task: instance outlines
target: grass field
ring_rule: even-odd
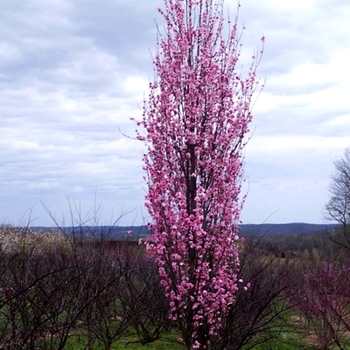
[[[151,343],[144,344],[140,344],[137,339],[136,335],[133,331],[124,336],[118,341],[111,346],[110,350],[119,350],[123,349],[140,350],[154,349],[161,350],[171,350],[169,349],[177,350],[184,349],[184,346],[178,342],[179,335],[174,333],[167,333],[163,335],[160,339]],[[71,337],[68,341],[65,348],[71,350],[82,350],[86,349],[86,342],[85,337]],[[104,344],[100,341],[95,341],[93,349],[96,350],[105,350]]]
[[[127,335],[123,336],[120,340],[116,342],[111,346],[110,350],[120,350],[124,349],[139,350],[183,350],[184,346],[178,342],[179,334],[174,333],[166,333],[158,340],[144,345],[139,343],[134,332],[130,331]],[[252,348],[249,344],[242,349],[267,350],[315,350],[318,348],[311,344],[306,344],[308,343],[302,340],[307,338],[305,332],[292,331],[290,332],[284,332],[276,339],[257,345]],[[86,342],[85,337],[76,336],[69,339],[66,345],[65,349],[74,350],[82,350],[86,349]],[[103,343],[97,340],[94,344],[93,350],[105,350]]]

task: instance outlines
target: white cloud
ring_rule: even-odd
[[[130,117],[141,118],[143,97],[147,94],[149,80],[153,78],[151,52],[155,52],[156,29],[154,19],[163,26],[155,7],[163,5],[161,0],[141,2],[134,0],[105,0],[97,1],[55,0],[50,2],[13,0],[1,2],[0,9],[2,15],[0,49],[0,155],[0,182],[2,189],[0,196],[0,220],[17,223],[23,214],[33,207],[34,224],[52,223],[40,203],[41,199],[60,218],[63,212],[69,218],[67,196],[79,202],[82,210],[92,211],[95,193],[105,209],[102,219],[107,221],[124,210],[142,207],[145,194],[142,167],[142,144],[123,135],[134,137],[135,126]],[[267,78],[266,86],[254,108],[253,136],[246,151],[246,174],[250,182],[250,190],[243,216],[245,222],[261,222],[274,211],[273,221],[320,221],[320,210],[328,195],[327,185],[333,165],[331,160],[341,156],[343,148],[349,145],[350,78],[347,63],[350,58],[350,40],[349,29],[350,5],[343,1],[309,0],[284,2],[275,0],[257,1],[245,0],[240,10],[240,22],[247,26],[242,39],[243,57],[249,57],[260,43],[260,37],[265,34],[266,40],[264,56],[258,71],[262,78]],[[231,5],[230,12],[234,14],[236,5]],[[137,223],[142,222],[142,215],[138,214]]]

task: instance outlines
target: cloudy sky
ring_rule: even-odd
[[[149,220],[143,205],[145,190],[142,167],[142,144],[133,140],[135,127],[130,118],[141,118],[143,97],[153,76],[151,52],[155,52],[156,22],[162,23],[155,8],[162,5],[162,0],[51,0],[12,0],[0,2],[0,187],[0,223],[12,224],[53,225],[52,216],[61,224],[82,223],[110,224],[121,215],[120,225],[137,225]],[[245,153],[246,191],[248,195],[242,217],[243,223],[284,222],[325,223],[323,208],[328,199],[328,188],[334,160],[342,156],[343,150],[350,145],[350,3],[340,0],[295,0],[291,1],[269,0],[242,0],[240,23],[246,27],[242,40],[245,57],[250,56],[259,44],[262,34],[266,37],[264,56],[258,71],[259,77],[266,80],[265,87],[255,104],[251,139]],[[227,4],[235,14],[236,1],[226,0]]]

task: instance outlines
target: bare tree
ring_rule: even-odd
[[[240,265],[239,278],[245,283],[240,283],[236,299],[230,306],[229,312],[224,320],[224,325],[213,344],[213,349],[218,350],[228,350],[251,349],[258,345],[272,341],[276,344],[281,333],[291,331],[291,327],[288,323],[285,314],[290,310],[290,306],[284,301],[285,297],[285,293],[289,286],[294,280],[292,265],[286,258],[277,258],[273,255],[267,254],[258,247],[258,243],[250,242],[247,240],[240,254]]]
[[[120,244],[120,247],[110,247],[102,241],[97,241],[90,244],[85,242],[82,253],[83,261],[88,262],[89,266],[84,277],[85,293],[80,300],[82,313],[80,323],[81,328],[85,331],[87,339],[87,344],[85,349],[93,349],[96,339],[103,344],[105,350],[111,349],[113,343],[120,339],[129,325],[129,315],[123,313],[121,304],[117,296],[120,286],[120,279],[127,273],[125,261],[128,256],[126,245]]]
[[[171,328],[171,323],[169,319],[169,304],[164,294],[164,291],[161,285],[157,266],[154,260],[150,257],[145,256],[142,252],[133,255],[129,252],[126,266],[127,272],[123,278],[121,286],[118,292],[118,297],[123,307],[125,316],[131,315],[130,320],[130,325],[135,329],[139,343],[144,345],[160,338],[163,333]]]
[[[45,349],[56,350],[63,349],[67,340],[70,330],[74,327],[78,312],[77,307],[76,309],[81,271],[77,269],[74,257],[63,249],[43,251],[41,247],[37,248],[30,240],[34,237],[29,236],[28,240],[24,239],[1,251],[1,274],[0,287],[1,291],[0,304],[1,309],[0,316],[0,348],[5,349]],[[12,238],[17,238],[13,233]]]
[[[339,224],[339,229],[335,230],[331,233],[330,238],[336,243],[350,251],[349,220],[350,222],[350,148],[345,149],[343,158],[335,161],[334,160],[335,172],[332,177],[332,182],[329,189],[331,197],[325,208],[326,210],[326,218]]]

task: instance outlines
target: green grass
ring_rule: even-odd
[[[301,350],[312,349],[306,345],[301,339],[299,335],[295,333],[281,333],[281,334],[278,338],[258,345],[254,347],[254,350]]]
[[[168,333],[164,334],[159,340],[143,345],[139,343],[135,333],[131,332],[125,336],[124,336],[119,340],[112,345],[111,349],[114,350],[128,349],[135,350],[172,350],[183,350],[184,346],[177,342],[179,335],[174,333]],[[77,336],[73,336],[68,339],[65,349],[74,350],[83,350],[85,347],[84,337],[79,337],[80,341]],[[94,345],[94,350],[103,350],[104,346],[102,342],[96,341]]]
[[[179,335],[174,333],[166,333],[157,341],[143,345],[137,342],[137,338],[133,332],[128,335],[123,337],[112,345],[111,350],[118,350],[126,349],[137,350],[183,350],[184,346],[178,343],[177,338],[178,340]],[[291,332],[283,332],[278,338],[258,345],[254,347],[254,350],[310,350],[314,348],[308,347],[302,340],[303,335]],[[79,343],[76,337],[71,337],[68,341],[65,349],[76,350],[84,350],[83,337]],[[104,346],[101,342],[97,341],[95,343],[94,350],[103,350]],[[248,345],[245,349],[250,349]]]

